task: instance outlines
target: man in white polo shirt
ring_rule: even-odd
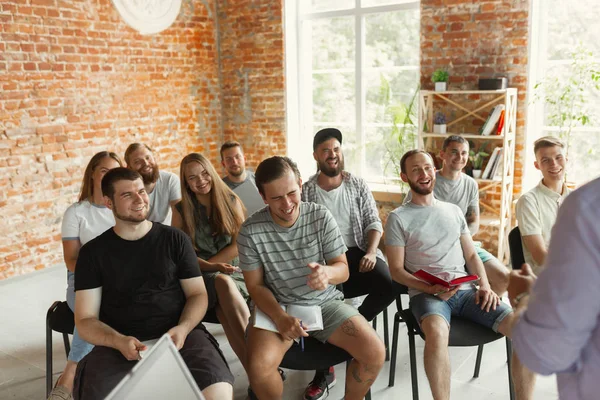
[[[534,141],[535,167],[542,172],[543,178],[537,186],[521,196],[516,205],[516,215],[522,239],[525,262],[531,266],[535,274],[539,273],[545,261],[551,236],[551,230],[556,220],[559,207],[567,195],[571,192],[565,183],[565,170],[567,160],[563,153],[564,144],[554,137],[546,136]]]
[[[170,172],[160,170],[155,160],[152,149],[147,145],[139,143],[132,143],[126,150],[124,158],[128,168],[137,172],[142,176],[145,189],[148,194],[150,202],[150,207],[147,219],[153,222],[158,222],[164,225],[171,225],[172,209],[181,199],[181,192],[180,181],[178,176]]]

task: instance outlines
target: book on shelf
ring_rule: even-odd
[[[285,305],[280,304],[280,307],[289,315],[299,319],[302,323],[302,325],[306,331],[310,331],[323,330],[323,323],[321,307],[317,306]],[[254,320],[253,326],[257,328],[279,333],[276,325],[267,314],[263,312],[257,307],[255,307]]]
[[[491,179],[493,175],[493,170],[496,163],[498,159],[498,155],[503,147],[496,147],[493,151],[483,172],[481,176],[482,179]]]
[[[503,159],[504,155],[504,150],[502,147],[499,153],[497,160],[491,173],[490,179],[501,178],[503,173],[504,165]]]
[[[488,117],[483,125],[480,130],[480,134],[484,136],[489,136],[492,132],[496,126],[500,118],[500,116],[505,107],[503,104],[499,104],[492,109],[489,114]]]
[[[479,280],[479,277],[476,275],[468,275],[453,279],[449,279],[449,274],[445,273],[441,273],[436,275],[430,273],[422,269],[421,269],[416,272],[412,275],[423,281],[432,285],[441,285],[448,288],[452,288],[468,282],[473,282]]]
[[[498,124],[498,127],[496,131],[496,135],[500,135],[502,134],[502,130],[504,126],[505,118],[505,110],[502,110],[501,113]]]

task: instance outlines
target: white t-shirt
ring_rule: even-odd
[[[113,213],[110,209],[104,206],[99,206],[89,202],[87,199],[73,204],[66,210],[62,220],[61,235],[62,240],[79,240],[82,246],[115,225],[115,221]],[[74,286],[74,272],[68,271],[68,285],[72,290]]]
[[[171,172],[165,171],[159,171],[159,177],[154,188],[150,194],[149,192],[149,211],[147,219],[153,222],[158,222],[167,225],[171,225],[172,211],[171,213],[170,201],[181,200],[181,190],[179,177]]]
[[[62,220],[61,233],[62,240],[79,240],[82,246],[115,225],[115,221],[112,210],[104,206],[98,206],[86,200],[73,204],[66,210]]]
[[[345,195],[346,185],[342,180],[342,184],[338,187],[329,191],[325,191],[316,184],[316,191],[317,203],[325,206],[332,214],[341,232],[345,245],[349,248],[358,246],[355,240],[353,231],[350,220],[350,215],[351,205],[348,201],[348,196]]]
[[[541,182],[534,188],[520,197],[516,205],[516,216],[521,236],[537,235],[541,235],[547,249],[550,242],[552,228],[556,220],[559,208],[562,203],[571,190],[564,184],[562,194],[557,193],[548,188]],[[535,273],[540,272],[540,266],[535,262],[531,253],[523,242],[523,249],[525,262],[529,264]]]

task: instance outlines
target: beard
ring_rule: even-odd
[[[117,219],[128,222],[136,223],[140,223],[145,221],[147,217],[149,212],[148,205],[146,205],[145,212],[142,216],[133,216],[121,214],[115,207],[114,212],[115,219]]]
[[[231,170],[226,171],[230,174],[230,175],[234,177],[238,177],[242,175],[244,173],[245,169],[241,167],[239,169],[235,171]]]
[[[432,193],[435,185],[435,178],[431,178],[431,186],[428,188],[421,188],[417,183],[410,180],[408,180],[409,185],[411,189],[412,190],[416,193],[420,195],[428,195]]]
[[[141,171],[137,171],[142,177],[144,185],[151,184],[155,183],[158,180],[159,176],[159,169],[157,165],[156,164],[152,167],[152,171],[148,173],[145,173]]]
[[[327,159],[323,162],[319,162],[318,165],[318,169],[324,174],[329,177],[335,177],[339,175],[344,169],[344,161],[342,157],[338,157],[338,163],[336,167],[331,167],[330,168],[326,161],[332,160],[335,158],[329,158]]]

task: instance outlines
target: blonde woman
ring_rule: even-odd
[[[209,300],[208,309],[214,308],[231,346],[245,369],[247,365],[245,340],[244,336],[250,313],[246,303],[248,293],[241,273],[238,267],[238,254],[236,239],[239,230],[244,220],[245,210],[239,198],[223,182],[210,162],[201,154],[191,153],[182,160],[180,169],[182,200],[175,207],[172,220],[172,226],[179,228],[191,237],[205,281]]]
[[[105,206],[101,186],[102,177],[111,169],[122,166],[120,158],[113,152],[103,151],[94,155],[89,162],[85,170],[78,201],[70,206],[66,211],[63,217],[61,232],[63,252],[64,259],[68,272],[67,302],[71,310],[74,311],[75,301],[74,283],[76,263],[80,248],[89,241],[113,226],[115,222],[112,211]],[[91,351],[94,346],[82,340],[75,329],[66,367],[49,396],[49,400],[67,399],[71,398],[75,373],[78,362]]]

